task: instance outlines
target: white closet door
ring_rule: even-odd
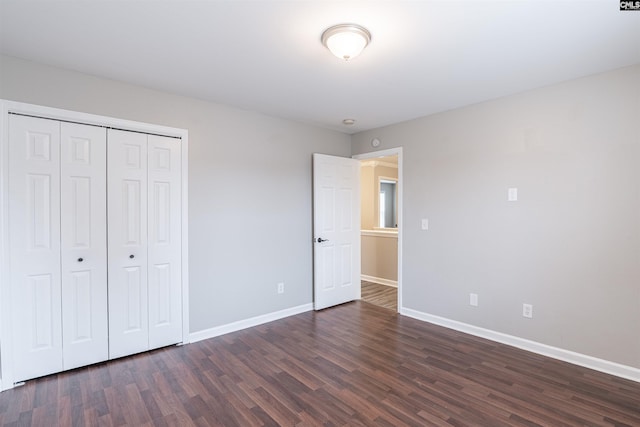
[[[149,348],[148,337],[147,252],[147,135],[110,129],[108,133],[108,170],[107,174],[108,196],[108,266],[109,288],[109,357],[114,358],[147,350]]]
[[[149,314],[149,344],[151,349],[182,342],[181,257],[181,183],[180,139],[149,135],[148,140],[148,212],[148,262]]]
[[[12,317],[14,378],[16,382],[45,375],[62,370],[63,365],[62,348],[60,274],[60,171],[59,167],[60,143],[60,125],[57,121],[14,115],[9,115],[9,196],[10,204],[9,211]]]
[[[61,167],[62,291],[63,359],[64,369],[70,369],[106,360],[108,356],[107,276],[106,207],[106,128],[70,123],[61,123]]]

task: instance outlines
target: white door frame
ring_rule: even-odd
[[[91,114],[0,99],[0,359],[1,363],[0,374],[0,392],[14,387],[13,365],[13,356],[11,338],[11,305],[9,251],[8,196],[8,175],[9,171],[8,148],[8,114],[13,113],[64,121],[74,122],[124,130],[180,138],[181,142],[181,161],[182,197],[181,216],[182,310],[182,344],[189,343],[189,305],[188,240],[188,130]]]
[[[398,314],[403,310],[402,299],[402,265],[403,219],[403,191],[404,187],[403,174],[403,151],[402,147],[397,147],[383,150],[353,155],[352,158],[359,160],[364,160],[397,155],[398,157],[398,191],[397,195],[398,199],[397,213],[398,227],[398,255],[397,298],[398,300],[397,309]]]

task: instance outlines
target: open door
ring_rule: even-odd
[[[354,159],[318,154],[313,154],[313,187],[314,245],[314,309],[318,310],[351,301],[360,299],[360,162]]]

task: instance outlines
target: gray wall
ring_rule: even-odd
[[[0,98],[183,128],[190,130],[189,185],[191,331],[197,331],[307,303],[312,301],[311,212],[311,152],[320,152],[344,156],[371,151],[369,139],[379,137],[383,148],[404,146],[404,239],[403,302],[413,309],[640,368],[640,126],[640,65],[371,131],[350,136],[245,111],[10,58],[0,56]],[[534,304],[534,319],[524,319],[521,315],[522,302]],[[507,187],[519,187],[519,202],[506,202]],[[469,291],[479,293],[479,308],[468,306]],[[276,295],[276,282],[286,282],[286,294]],[[420,231],[420,218],[429,218],[429,231]]]
[[[190,327],[193,332],[312,302],[312,272],[311,153],[316,152],[345,156],[350,154],[350,137],[343,134],[236,109],[33,63],[4,56],[0,58],[0,98],[187,129],[189,133],[189,181]],[[275,284],[285,281],[285,294],[277,295]]]
[[[640,366],[640,65],[630,67],[354,135],[352,139],[352,154],[373,151],[369,141],[375,136],[383,142],[376,150],[404,146],[403,295],[404,307],[639,368]],[[522,318],[522,303],[534,304],[534,319]],[[507,202],[507,188],[518,187],[519,202]],[[479,307],[469,307],[469,292],[479,293]],[[420,230],[420,218],[429,218],[429,231]]]

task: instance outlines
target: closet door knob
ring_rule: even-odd
[[[79,262],[83,262],[83,258],[78,258],[77,261]]]
[[[132,254],[128,257],[131,259],[135,258],[134,257],[134,255]]]

